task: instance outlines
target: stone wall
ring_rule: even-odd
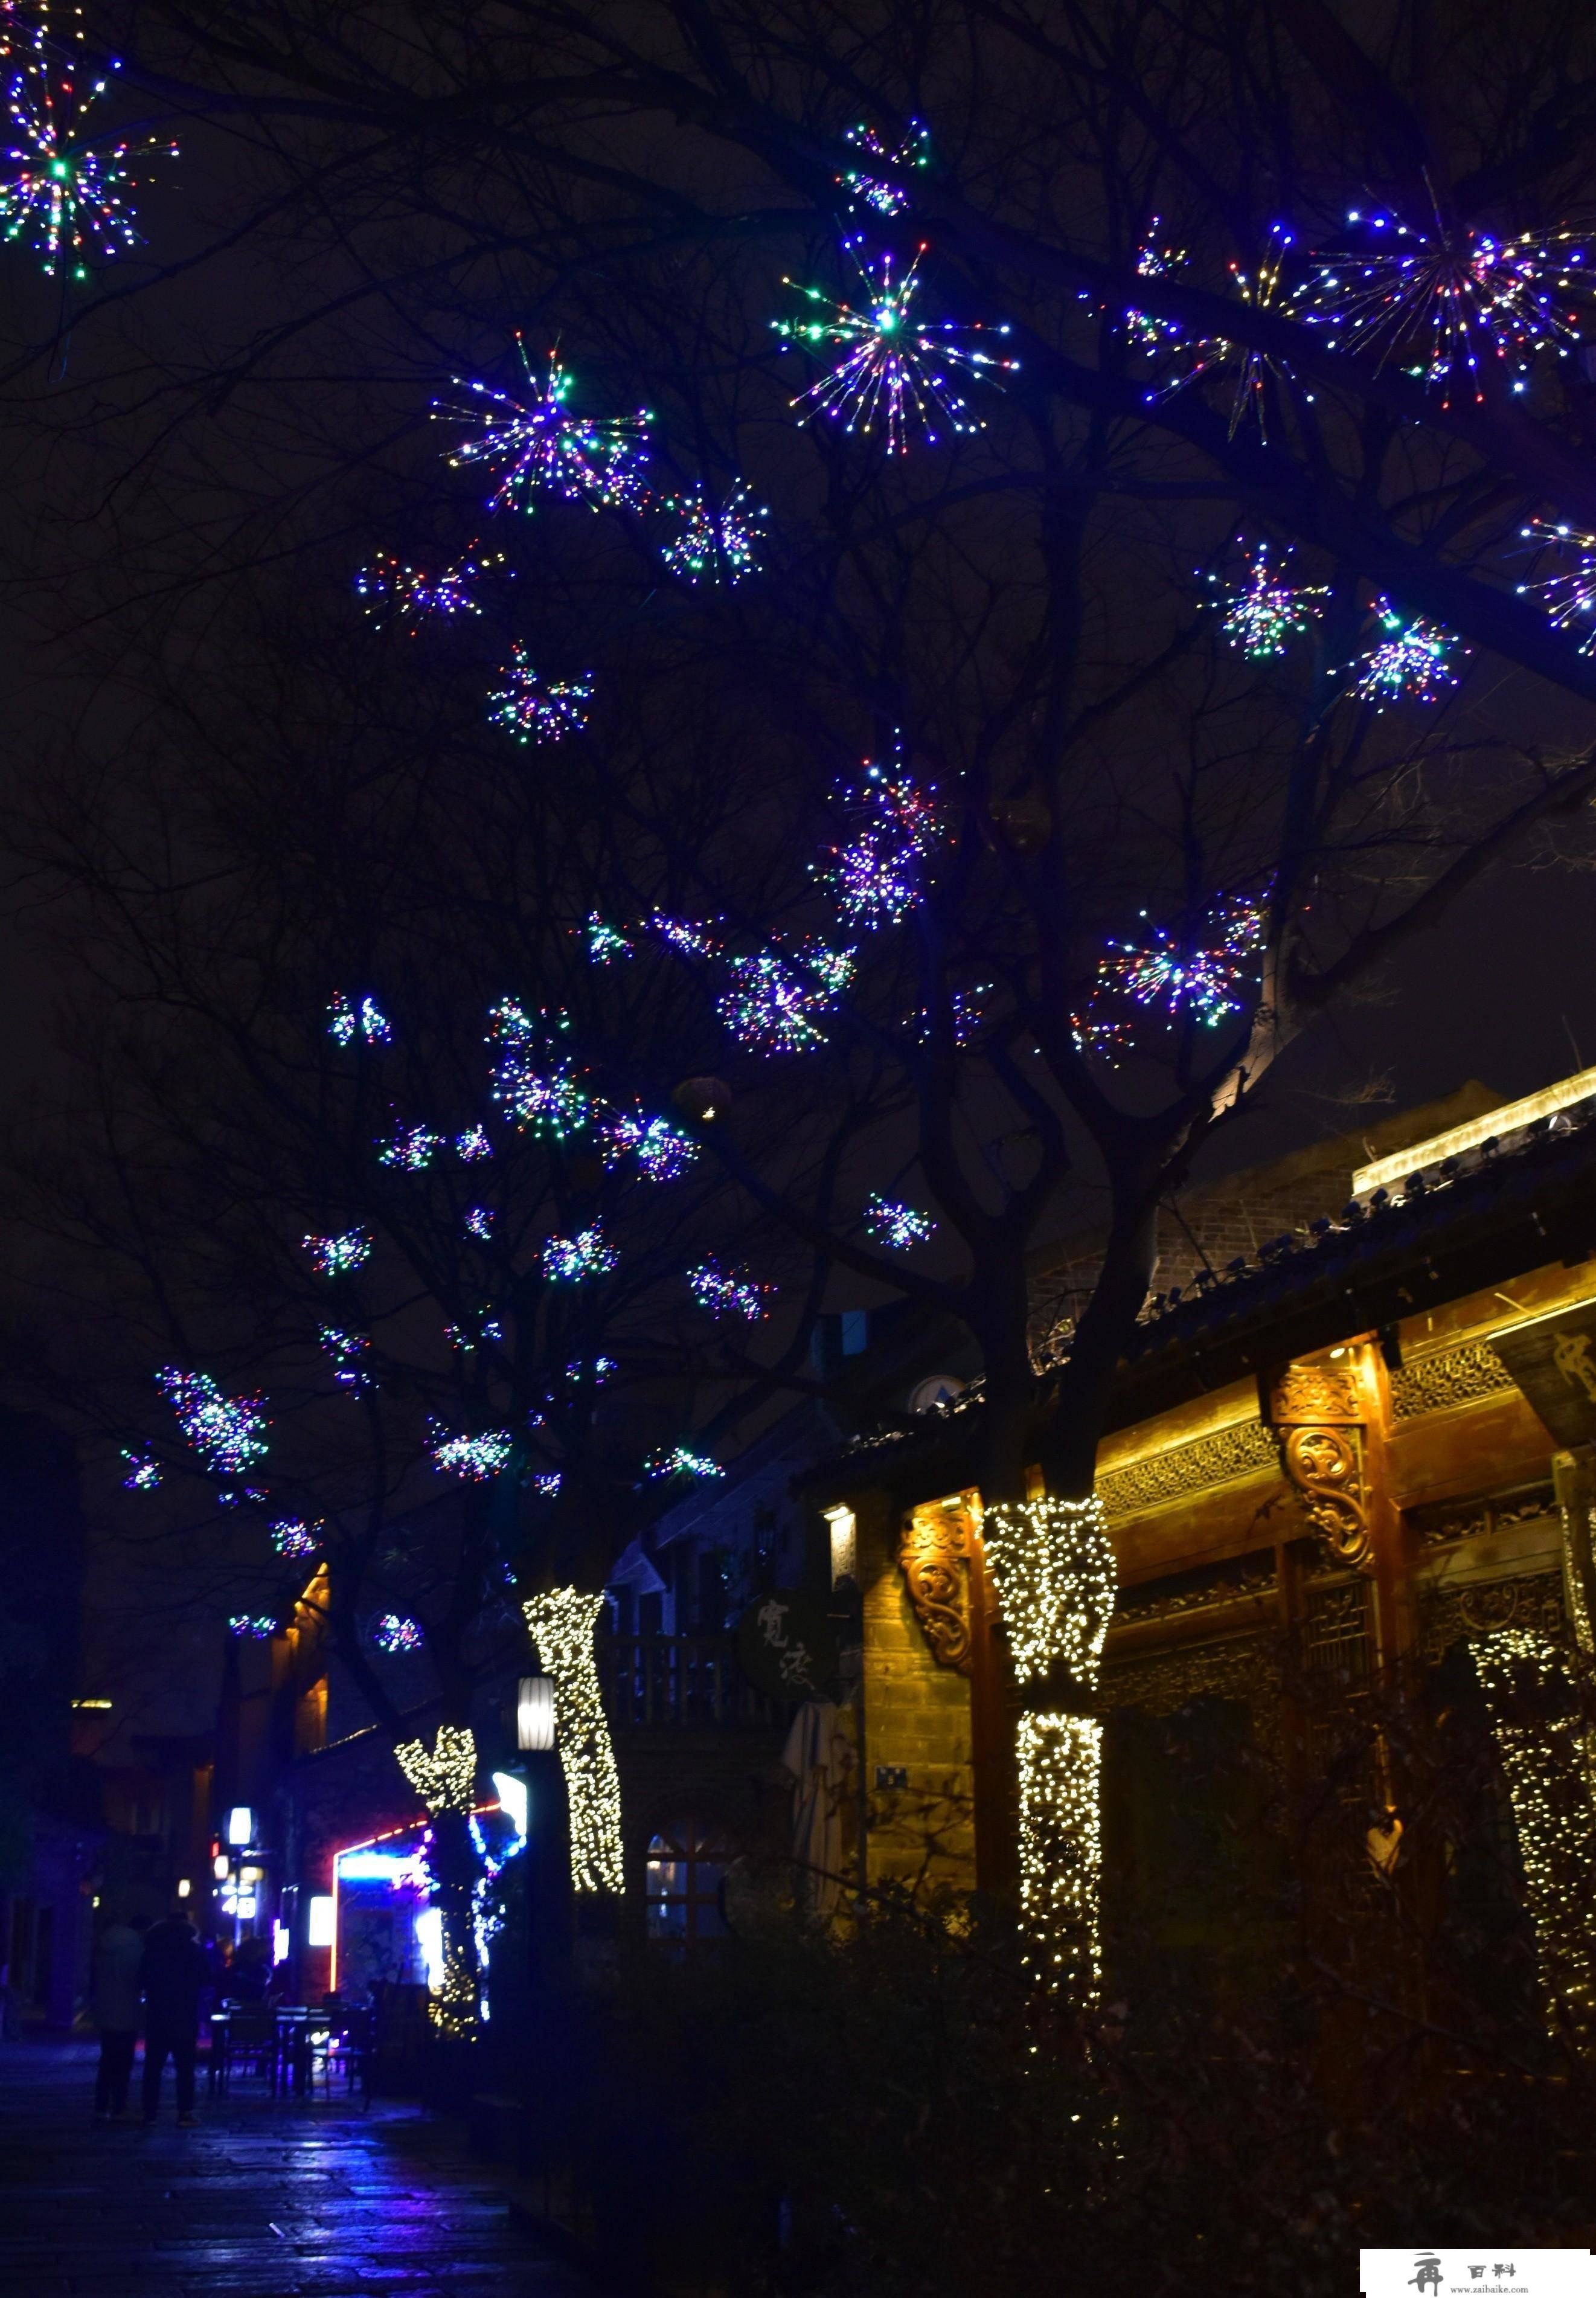
[[[972,1890],[975,1882],[970,1703],[968,1677],[936,1664],[916,1620],[897,1559],[899,1524],[886,1494],[872,1492],[856,1503],[859,1575],[864,1595],[865,1781],[868,1800],[868,1874],[872,1884],[894,1881],[921,1891]],[[900,1769],[907,1777],[904,1786],[879,1784],[881,1772]]]

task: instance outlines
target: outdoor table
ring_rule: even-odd
[[[277,2051],[273,2077],[274,2095],[281,2078],[285,2079],[294,2096],[304,2096],[310,2086],[310,2013],[305,2006],[280,2006],[277,2012]]]

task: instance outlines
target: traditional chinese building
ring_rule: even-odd
[[[1596,1070],[1505,1108],[1476,1087],[1443,1107],[1191,1198],[1170,1221],[1155,1298],[1121,1364],[1096,1476],[1120,1582],[1101,1674],[1103,1924],[1109,1988],[1146,1974],[1226,2000],[1302,2005],[1333,1976],[1378,1969],[1379,1987],[1340,1990],[1374,2019],[1489,2003],[1498,2020],[1583,2021],[1589,1995],[1591,1831],[1581,1688],[1590,1646],[1596,1426]],[[808,1478],[809,1499],[853,1560],[864,1600],[864,1819],[847,1852],[871,1883],[1005,1892],[1016,1880],[1013,1739],[1018,1704],[981,1537],[979,1385],[912,1433],[857,1441]],[[1055,1317],[1090,1275],[1087,1251],[1045,1273],[1039,1292]]]

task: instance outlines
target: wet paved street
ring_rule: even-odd
[[[96,2298],[221,2298],[235,2292],[253,2298],[369,2298],[385,2293],[423,2298],[580,2298],[591,2286],[542,2251],[465,2153],[456,2125],[406,2106],[274,2104],[258,2084],[238,2083],[228,2101],[207,2101],[202,2080],[198,2128],[177,2128],[169,2080],[160,2123],[94,2124],[90,2115],[95,2050],[87,2045],[0,2046],[0,2298],[41,2298],[61,2292]]]

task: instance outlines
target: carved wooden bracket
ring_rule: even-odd
[[[1292,1364],[1277,1380],[1270,1399],[1270,1414],[1286,1476],[1336,1564],[1366,1573],[1373,1568],[1362,1449],[1362,1409],[1355,1370],[1316,1364]]]
[[[969,1583],[972,1523],[962,1501],[934,1503],[916,1509],[905,1519],[897,1561],[905,1575],[908,1597],[934,1658],[939,1665],[969,1675],[972,1667]]]

